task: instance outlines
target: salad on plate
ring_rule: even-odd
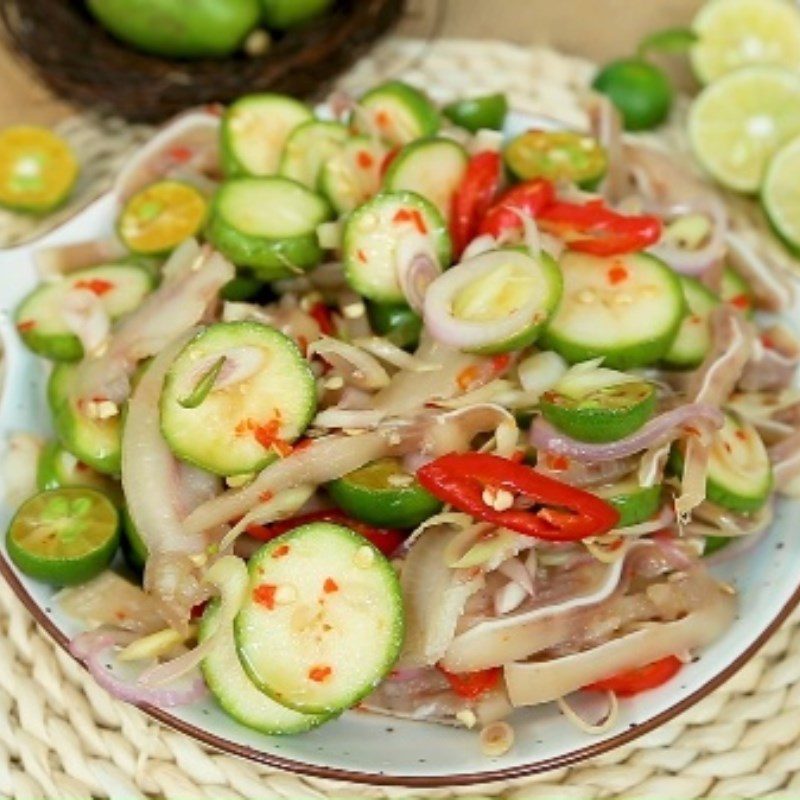
[[[779,316],[792,303],[792,281],[714,189],[658,143],[624,136],[610,102],[592,97],[590,133],[550,126],[504,137],[505,96],[472,98],[440,108],[411,85],[392,80],[356,98],[337,92],[315,113],[292,97],[246,96],[227,109],[191,112],[166,128],[127,166],[114,188],[120,207],[113,236],[39,251],[42,282],[15,310],[16,331],[28,348],[52,363],[47,392],[54,436],[46,443],[21,434],[11,442],[19,507],[6,535],[7,554],[22,574],[64,588],[57,601],[87,628],[69,646],[105,688],[129,702],[167,707],[194,702],[208,691],[237,722],[266,734],[297,734],[329,722],[348,709],[478,729],[487,755],[509,750],[514,709],[552,702],[587,730],[606,730],[620,701],[668,682],[698,650],[724,634],[737,612],[736,591],[715,578],[708,567],[756,545],[771,523],[777,494],[800,491],[800,393],[792,386],[800,345]],[[576,691],[603,694],[608,706],[601,721],[583,719],[571,703]],[[26,483],[24,463],[37,466]]]

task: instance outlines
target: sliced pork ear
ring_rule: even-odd
[[[712,347],[700,367],[689,375],[684,390],[689,400],[718,408],[727,401],[741,377],[744,369],[753,352],[754,328],[736,309],[723,305],[713,310],[710,316],[712,332]]]
[[[49,247],[40,249],[35,252],[34,257],[40,277],[44,280],[52,280],[77,270],[93,266],[115,262],[127,257],[130,252],[114,235],[105,239],[92,240]]]
[[[449,525],[425,531],[408,553],[402,567],[401,580],[406,612],[406,639],[401,659],[403,663],[415,666],[432,666],[440,661],[453,639],[459,619],[469,598],[484,586],[483,573],[477,569],[454,569],[448,566],[446,556],[450,543],[460,534],[460,530]]]
[[[778,491],[785,495],[796,498],[800,498],[800,429],[773,446],[769,450],[770,459],[773,465],[775,486]]]
[[[745,366],[738,384],[739,388],[746,392],[767,391],[777,391],[790,388],[800,363],[800,343],[791,330],[780,323],[764,329],[754,348],[750,359]]]
[[[622,133],[623,129],[621,115],[609,98],[593,92],[586,101],[586,109],[588,113],[592,133],[606,151],[608,162],[606,174],[599,188],[600,193],[612,203],[617,203],[629,193],[630,186],[623,148]]]
[[[190,178],[193,174],[208,179],[219,179],[221,172],[219,148],[220,115],[210,110],[196,110],[185,113],[166,125],[142,148],[132,158],[119,174],[114,186],[114,191],[121,204],[145,186],[157,180],[169,177]]]
[[[796,298],[796,280],[772,253],[767,232],[758,233],[751,231],[738,230],[728,232],[725,239],[728,246],[728,260],[740,275],[745,278],[760,308],[776,312],[790,308]]]
[[[704,587],[705,600],[682,618],[643,627],[590,649],[553,659],[524,663],[513,663],[505,666],[504,673],[510,700],[515,707],[534,705],[555,700],[594,682],[675,654],[684,653],[709,644],[730,626],[736,612],[735,598],[708,579]]]
[[[204,319],[210,306],[217,302],[219,291],[236,274],[233,265],[216,252],[189,240],[178,248],[164,267],[162,285],[147,297],[140,307],[122,320],[109,339],[108,345],[98,357],[84,359],[78,367],[76,383],[77,401],[102,397],[118,404],[126,400],[130,392],[129,378],[139,362],[162,351],[171,341]]]

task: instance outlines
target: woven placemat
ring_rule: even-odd
[[[282,773],[217,753],[154,723],[136,709],[113,700],[41,632],[8,587],[0,581],[0,796],[19,800],[111,798],[125,800],[153,797],[181,800],[238,800],[409,797],[408,790],[341,785]],[[413,793],[415,797],[443,798],[468,795],[526,800],[577,800],[623,796],[627,798],[800,798],[800,613],[796,613],[757,655],[734,678],[683,715],[631,745],[579,766],[508,784]],[[385,42],[341,81],[346,88],[359,89],[382,77],[400,75],[431,90],[441,101],[467,91],[505,90],[516,108],[555,115],[580,125],[584,118],[577,99],[594,71],[589,63],[541,49],[527,49],[505,44],[444,40],[433,43],[394,39]],[[63,218],[106,188],[117,165],[148,131],[122,127],[120,123],[81,118],[67,121],[61,130],[74,142],[86,167],[79,193],[59,217]],[[56,224],[59,218],[31,221],[8,215],[0,219],[0,242],[20,241]]]

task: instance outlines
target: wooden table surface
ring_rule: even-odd
[[[562,0],[558,4],[548,0],[410,0],[407,14],[397,32],[410,36],[429,35],[440,12],[445,23],[438,27],[438,35],[488,39],[503,39],[521,44],[548,43],[570,52],[580,53],[600,61],[630,52],[645,33],[663,27],[686,24],[702,0]],[[67,104],[51,96],[19,62],[0,45],[0,126],[22,122],[52,124],[72,112]]]

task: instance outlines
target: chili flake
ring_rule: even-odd
[[[265,607],[269,610],[273,610],[275,606],[275,595],[277,590],[277,586],[269,584],[261,584],[254,589],[253,594],[253,598],[254,602]]]
[[[339,587],[335,580],[329,577],[324,581],[323,589],[325,593],[334,593],[338,591]]]
[[[290,546],[286,544],[282,544],[276,548],[272,554],[272,559],[278,559],[284,557],[289,554],[290,550]]]
[[[310,669],[308,675],[309,679],[318,683],[322,683],[332,675],[332,667],[325,665],[318,665]]]
[[[620,283],[625,281],[629,276],[628,270],[620,263],[615,263],[608,271],[608,276],[609,282],[613,285],[617,285]]]
[[[359,151],[357,155],[357,163],[359,167],[363,169],[367,169],[371,168],[374,164],[374,159],[370,153],[366,151]]]
[[[74,288],[87,289],[99,297],[101,297],[113,289],[115,285],[111,282],[103,279],[95,278],[88,280],[79,280],[74,284]]]
[[[17,323],[17,330],[22,333],[29,331],[35,328],[37,324],[35,320],[28,320]]]

